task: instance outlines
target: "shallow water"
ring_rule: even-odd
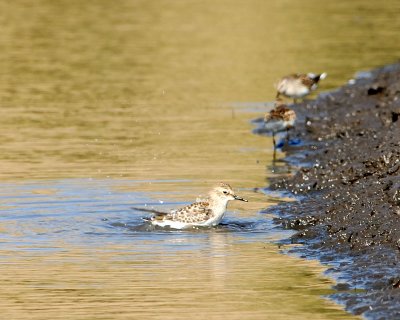
[[[0,280],[3,284],[0,302],[3,317],[14,319],[124,319],[128,318],[155,319],[218,318],[284,319],[311,316],[316,319],[343,319],[345,313],[332,303],[320,299],[319,295],[333,293],[328,287],[332,283],[318,274],[323,270],[318,264],[282,255],[271,241],[290,234],[275,230],[270,216],[231,212],[222,225],[214,229],[180,231],[155,229],[142,222],[144,214],[131,209],[132,204],[168,207],[173,207],[184,203],[151,201],[146,194],[123,191],[137,182],[128,180],[67,179],[40,183],[20,183],[3,185],[0,204],[5,211],[0,220],[2,239],[0,246]]]
[[[160,1],[84,1],[19,0],[0,4],[1,43],[0,58],[0,179],[0,225],[1,293],[0,306],[3,317],[13,319],[101,319],[150,318],[154,319],[213,318],[333,319],[352,318],[321,296],[330,293],[331,282],[320,275],[322,268],[316,263],[282,255],[273,241],[289,235],[274,228],[269,217],[258,211],[281,200],[252,189],[266,185],[265,177],[275,172],[291,171],[282,162],[273,163],[271,140],[251,134],[250,120],[263,114],[274,96],[273,83],[279,76],[295,71],[326,71],[329,75],[322,85],[322,90],[332,89],[352,77],[354,72],[395,60],[400,45],[396,40],[400,25],[397,17],[400,4],[395,1],[383,1],[378,11],[375,3],[339,1],[324,3],[317,1]],[[132,206],[153,206],[164,210],[189,203],[218,181],[230,182],[250,203],[232,203],[223,225],[215,229],[186,231],[154,230],[142,223],[143,213],[132,210]]]

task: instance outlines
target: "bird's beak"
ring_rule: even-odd
[[[245,201],[243,202],[247,202],[249,201],[245,199],[237,196],[235,195],[233,195],[234,199],[236,200]]]

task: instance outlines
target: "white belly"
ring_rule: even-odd
[[[199,225],[204,226],[215,226],[219,224],[222,220],[224,216],[224,214],[223,214],[219,216],[215,216]]]
[[[213,208],[213,216],[209,219],[205,221],[201,222],[193,223],[187,223],[178,221],[168,220],[153,220],[150,222],[154,225],[162,227],[169,227],[175,229],[181,229],[190,228],[198,226],[203,227],[209,227],[218,225],[224,217],[226,209],[226,204],[222,204],[221,206]]]
[[[310,91],[308,88],[308,87],[302,85],[296,86],[298,85],[289,85],[283,93],[285,95],[292,98],[302,98],[310,93]]]
[[[275,132],[273,133],[285,130],[284,121],[280,120],[271,120],[265,123],[265,129],[268,131]]]
[[[160,227],[169,227],[175,229],[181,229],[188,228],[193,226],[193,224],[190,224],[178,221],[166,220],[158,221],[155,220],[151,221],[152,224]]]
[[[286,129],[294,126],[294,120],[288,121],[279,120],[273,121],[275,120],[271,120],[265,123],[265,130],[268,131],[275,133],[283,131],[287,130]]]
[[[218,225],[221,221],[223,219],[224,215],[220,216],[217,216],[210,219],[206,221],[197,223],[187,223],[176,221],[169,220],[157,221],[155,220],[150,222],[154,225],[161,227],[168,227],[174,229],[183,229],[195,227],[210,227]]]

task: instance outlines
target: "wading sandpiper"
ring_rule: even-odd
[[[274,157],[275,155],[276,147],[275,134],[279,132],[286,131],[287,133],[287,141],[289,138],[288,133],[289,129],[293,128],[296,120],[296,115],[295,111],[291,109],[278,98],[275,104],[275,108],[266,114],[264,118],[264,126],[265,130],[271,132],[273,138],[274,152]]]
[[[232,200],[248,201],[236,195],[230,186],[225,183],[220,183],[209,192],[207,199],[172,211],[168,213],[151,210],[143,210],[151,212],[155,214],[150,218],[144,219],[152,224],[163,227],[167,226],[176,229],[181,229],[198,226],[206,227],[218,225],[223,218],[225,214],[228,202]]]
[[[307,74],[292,74],[284,77],[278,82],[276,86],[277,90],[277,94],[276,98],[278,98],[281,94],[287,97],[294,99],[294,103],[296,103],[297,99],[303,98],[309,94],[313,91],[317,89],[319,81],[327,77],[327,73],[317,74],[309,73]]]

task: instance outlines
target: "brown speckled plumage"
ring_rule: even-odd
[[[165,218],[174,221],[180,221],[190,223],[201,222],[210,219],[212,215],[212,211],[209,207],[209,202],[203,202],[196,202],[192,204],[179,209],[168,214]]]
[[[270,132],[272,134],[274,149],[274,156],[275,158],[276,143],[275,138],[275,134],[282,131],[287,131],[287,141],[288,139],[288,133],[289,129],[293,128],[296,118],[296,114],[294,110],[290,109],[287,105],[283,104],[282,100],[278,99],[276,102],[276,107],[269,112],[265,114],[264,120],[264,124],[265,130]]]
[[[168,226],[179,229],[192,226],[215,226],[221,221],[225,213],[228,202],[232,200],[248,201],[237,196],[229,185],[225,183],[220,183],[209,192],[207,200],[199,201],[168,213],[153,211],[154,215],[149,219],[154,225],[163,226]]]
[[[293,74],[286,76],[279,80],[276,86],[277,90],[277,99],[281,95],[295,99],[302,98],[311,93],[311,91],[316,90],[320,80],[326,78],[326,73],[318,74],[314,74],[311,73],[307,74]]]
[[[315,84],[319,82],[319,77],[317,78],[312,78],[305,74],[292,74],[283,78],[286,79],[293,81],[297,81],[303,85],[308,87],[310,89]]]
[[[266,114],[264,120],[266,122],[274,120],[279,121],[288,121],[294,120],[296,119],[296,115],[294,111],[286,106],[287,105],[280,105],[275,108]]]

